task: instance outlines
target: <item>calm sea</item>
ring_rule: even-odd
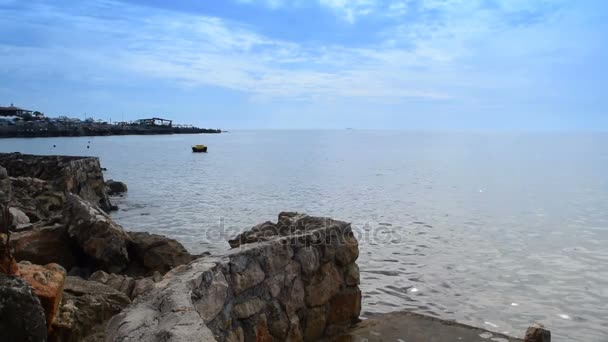
[[[122,209],[112,215],[127,229],[167,234],[185,244],[193,253],[227,251],[226,237],[265,220],[275,220],[279,211],[297,211],[351,221],[361,241],[360,263],[365,313],[412,310],[520,336],[529,324],[536,321],[548,325],[557,341],[608,341],[608,134],[578,133],[493,133],[489,134],[346,130],[342,131],[238,131],[216,135],[133,136],[65,138],[0,139],[0,151],[45,154],[91,155],[100,157],[109,177],[128,183],[129,194],[115,201]],[[189,146],[200,143],[209,145],[209,154],[193,154]]]

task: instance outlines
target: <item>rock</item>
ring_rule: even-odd
[[[131,299],[134,299],[141,295],[147,294],[148,293],[155,289],[155,282],[150,278],[145,278],[143,279],[135,280],[134,286],[130,296]]]
[[[326,311],[325,307],[319,307],[311,310],[307,313],[306,322],[304,333],[304,336],[306,336],[306,341],[317,341],[323,336],[326,324]]]
[[[262,310],[265,306],[265,302],[259,298],[255,298],[248,301],[242,303],[236,304],[233,308],[233,313],[237,319],[242,319],[247,318],[252,316]]]
[[[292,316],[300,309],[305,307],[305,294],[303,282],[300,278],[295,278],[284,294],[280,296],[281,301],[285,307],[288,315]]]
[[[262,282],[265,278],[265,274],[257,261],[251,261],[245,270],[241,272],[234,272],[232,275],[232,282],[234,289],[235,293],[238,294]]]
[[[343,282],[341,274],[340,274],[332,263],[326,263],[321,267],[319,271],[312,279],[306,287],[306,302],[308,306],[314,307],[327,303],[331,297],[338,293]]]
[[[107,273],[101,270],[99,270],[90,275],[89,279],[87,280],[92,281],[94,281],[99,282],[103,284],[107,284],[110,278],[110,275]]]
[[[538,325],[530,326],[525,333],[524,342],[551,342],[551,335],[550,331],[545,329],[543,325],[537,324]]]
[[[244,334],[242,327],[238,326],[235,330],[229,332],[229,333],[226,338],[226,342],[244,342],[245,339]]]
[[[357,260],[359,253],[358,246],[358,242],[351,232],[342,238],[338,239],[338,243],[335,256],[337,262],[340,266],[344,266],[354,262]]]
[[[113,274],[109,274],[105,272],[100,270],[93,273],[89,278],[90,281],[96,281],[124,294],[132,299],[136,297],[132,295],[136,284],[136,280],[130,277],[125,275]],[[145,290],[143,288],[137,291]],[[142,286],[145,284],[141,284]]]
[[[84,340],[90,333],[100,330],[104,323],[113,316],[118,313],[130,304],[129,298],[124,294],[98,282],[85,280],[77,277],[67,277],[64,289],[64,299],[60,308],[57,318],[53,324],[54,339],[67,342]]]
[[[19,276],[31,286],[35,295],[39,298],[41,304],[44,310],[47,324],[49,328],[54,320],[60,303],[62,299],[66,275],[66,271],[60,266],[56,264],[49,264],[45,266],[35,265],[28,263],[19,263]]]
[[[360,284],[360,271],[358,265],[355,263],[353,263],[346,266],[345,275],[345,281],[346,285],[351,286],[355,286]]]
[[[167,341],[215,341],[214,335],[204,322],[201,315],[195,308],[192,295],[198,285],[205,284],[203,274],[217,274],[217,264],[210,262],[199,261],[194,262],[185,268],[159,283],[157,285],[167,282],[165,286],[142,297],[124,311],[112,318],[105,329],[107,341],[150,341],[154,342]]]
[[[39,300],[34,294],[32,288],[23,280],[17,277],[8,276],[0,273],[0,336],[3,341],[19,341],[38,342],[47,340],[47,329],[44,311]]]
[[[7,171],[4,167],[0,166],[0,203],[8,203],[12,198],[12,188],[11,181],[9,178]]]
[[[266,313],[269,322],[268,327],[271,335],[275,337],[278,340],[283,341],[286,337],[287,333],[289,329],[289,319],[287,315],[283,312],[281,305],[278,301],[274,300],[267,306]]]
[[[68,192],[79,196],[92,204],[100,206],[102,210],[107,210],[111,205],[106,193],[106,188],[98,158],[88,157],[58,156],[46,156],[30,155],[18,153],[0,153],[0,165],[4,166],[11,177],[22,177],[37,178],[47,182],[60,193]]]
[[[90,257],[98,264],[99,268],[115,273],[118,273],[127,267],[129,260],[127,249],[127,245],[130,240],[129,235],[123,230],[121,226],[113,222],[110,217],[98,208],[93,206],[75,195],[68,194],[66,206],[64,210],[64,216],[69,217],[68,228],[68,234],[80,247],[85,254]]]
[[[124,183],[119,181],[115,181],[110,179],[110,180],[106,181],[105,184],[108,188],[108,192],[110,195],[114,195],[126,192],[128,191],[127,185]]]
[[[51,263],[57,263],[66,269],[70,269],[76,265],[76,260],[78,253],[76,246],[71,241],[66,227],[62,225],[57,225],[40,228],[41,229],[15,233],[11,235],[11,244],[14,250],[14,256],[19,261],[26,260],[36,264],[44,265]]]
[[[112,319],[106,329],[106,340],[186,341],[192,340],[227,341],[314,341],[332,337],[329,333],[338,333],[359,315],[361,298],[358,286],[358,269],[354,261],[358,253],[348,249],[338,252],[342,248],[344,237],[353,233],[347,223],[297,214],[282,214],[277,224],[265,223],[254,228],[252,234],[243,233],[237,243],[246,242],[222,255],[214,257],[203,257],[169,271],[162,279],[154,284],[155,290],[138,298],[133,305]],[[271,237],[260,233],[274,231],[278,234]],[[260,239],[257,243],[251,239]]]
[[[268,326],[267,319],[265,315],[263,314],[262,313],[258,319],[255,330],[255,341],[258,342],[273,342],[273,339],[269,331]]]
[[[203,272],[200,277],[200,283],[192,290],[192,302],[194,307],[200,315],[204,323],[208,323],[214,319],[223,308],[228,294],[228,284],[224,275],[218,270]]]
[[[302,268],[302,272],[306,275],[312,275],[319,267],[319,258],[318,253],[316,248],[312,247],[305,247],[298,250],[296,254],[296,258],[300,263]]]
[[[9,210],[10,214],[12,217],[12,223],[14,227],[21,225],[29,224],[30,220],[28,216],[19,209],[14,207],[10,207]]]
[[[175,240],[159,235],[142,232],[129,232],[130,239],[129,248],[129,255],[133,264],[130,268],[139,268],[139,270],[134,270],[129,274],[143,273],[140,275],[148,276],[152,275],[157,270],[161,275],[178,266],[186,264],[190,262],[194,259],[188,252],[185,247]]]
[[[361,309],[361,291],[357,288],[347,288],[332,298],[330,302],[329,310],[327,320],[327,324],[332,325],[343,325],[357,322]]]
[[[161,280],[162,282],[163,277],[158,271],[154,271],[153,275],[152,276],[153,281],[156,283],[160,282]]]

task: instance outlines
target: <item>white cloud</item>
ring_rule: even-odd
[[[13,25],[44,35],[46,41],[38,46],[23,46],[0,43],[0,73],[19,73],[30,78],[54,75],[59,78],[76,79],[99,83],[130,82],[131,78],[173,83],[185,87],[208,85],[240,91],[255,97],[306,99],[354,97],[387,102],[413,98],[427,100],[446,100],[475,95],[469,89],[519,87],[528,81],[518,70],[491,70],[494,74],[489,74],[486,69],[475,65],[480,44],[491,53],[495,47],[487,42],[489,37],[497,37],[516,45],[517,37],[532,33],[523,29],[514,36],[504,32],[498,15],[489,11],[469,12],[455,1],[425,0],[426,5],[435,8],[442,5],[445,14],[440,21],[406,23],[387,29],[385,40],[362,48],[317,43],[313,46],[269,38],[237,23],[211,17],[142,7],[105,0],[68,8],[35,5],[29,12],[18,17],[0,11],[0,28]],[[342,13],[346,19],[354,21],[359,16],[368,15],[375,3],[368,0],[320,0],[323,5]],[[394,9],[408,11],[403,2],[392,1]],[[534,53],[535,47],[527,45],[528,51]]]

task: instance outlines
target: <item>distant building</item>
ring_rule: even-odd
[[[11,104],[11,106],[7,107],[0,107],[0,116],[14,116],[21,117],[28,114],[33,116],[33,111],[20,108],[15,106]]]
[[[172,120],[154,117],[154,118],[136,120],[136,124],[149,127],[154,126],[161,126],[172,127]]]

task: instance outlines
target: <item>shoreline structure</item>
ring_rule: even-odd
[[[384,314],[360,321],[361,304],[360,275],[356,261],[359,256],[358,243],[348,222],[289,212],[280,213],[277,222],[262,223],[227,241],[233,249],[222,255],[192,255],[178,242],[163,236],[141,232],[127,232],[105,213],[114,207],[108,194],[127,190],[112,181],[105,182],[99,159],[92,157],[43,156],[0,153],[0,199],[7,210],[10,233],[0,238],[10,242],[16,270],[13,274],[0,274],[0,335],[10,340],[65,341],[287,341],[453,341],[523,341],[516,338],[453,322],[407,312]],[[526,333],[525,342],[550,342],[550,332],[540,327],[530,327]]]

